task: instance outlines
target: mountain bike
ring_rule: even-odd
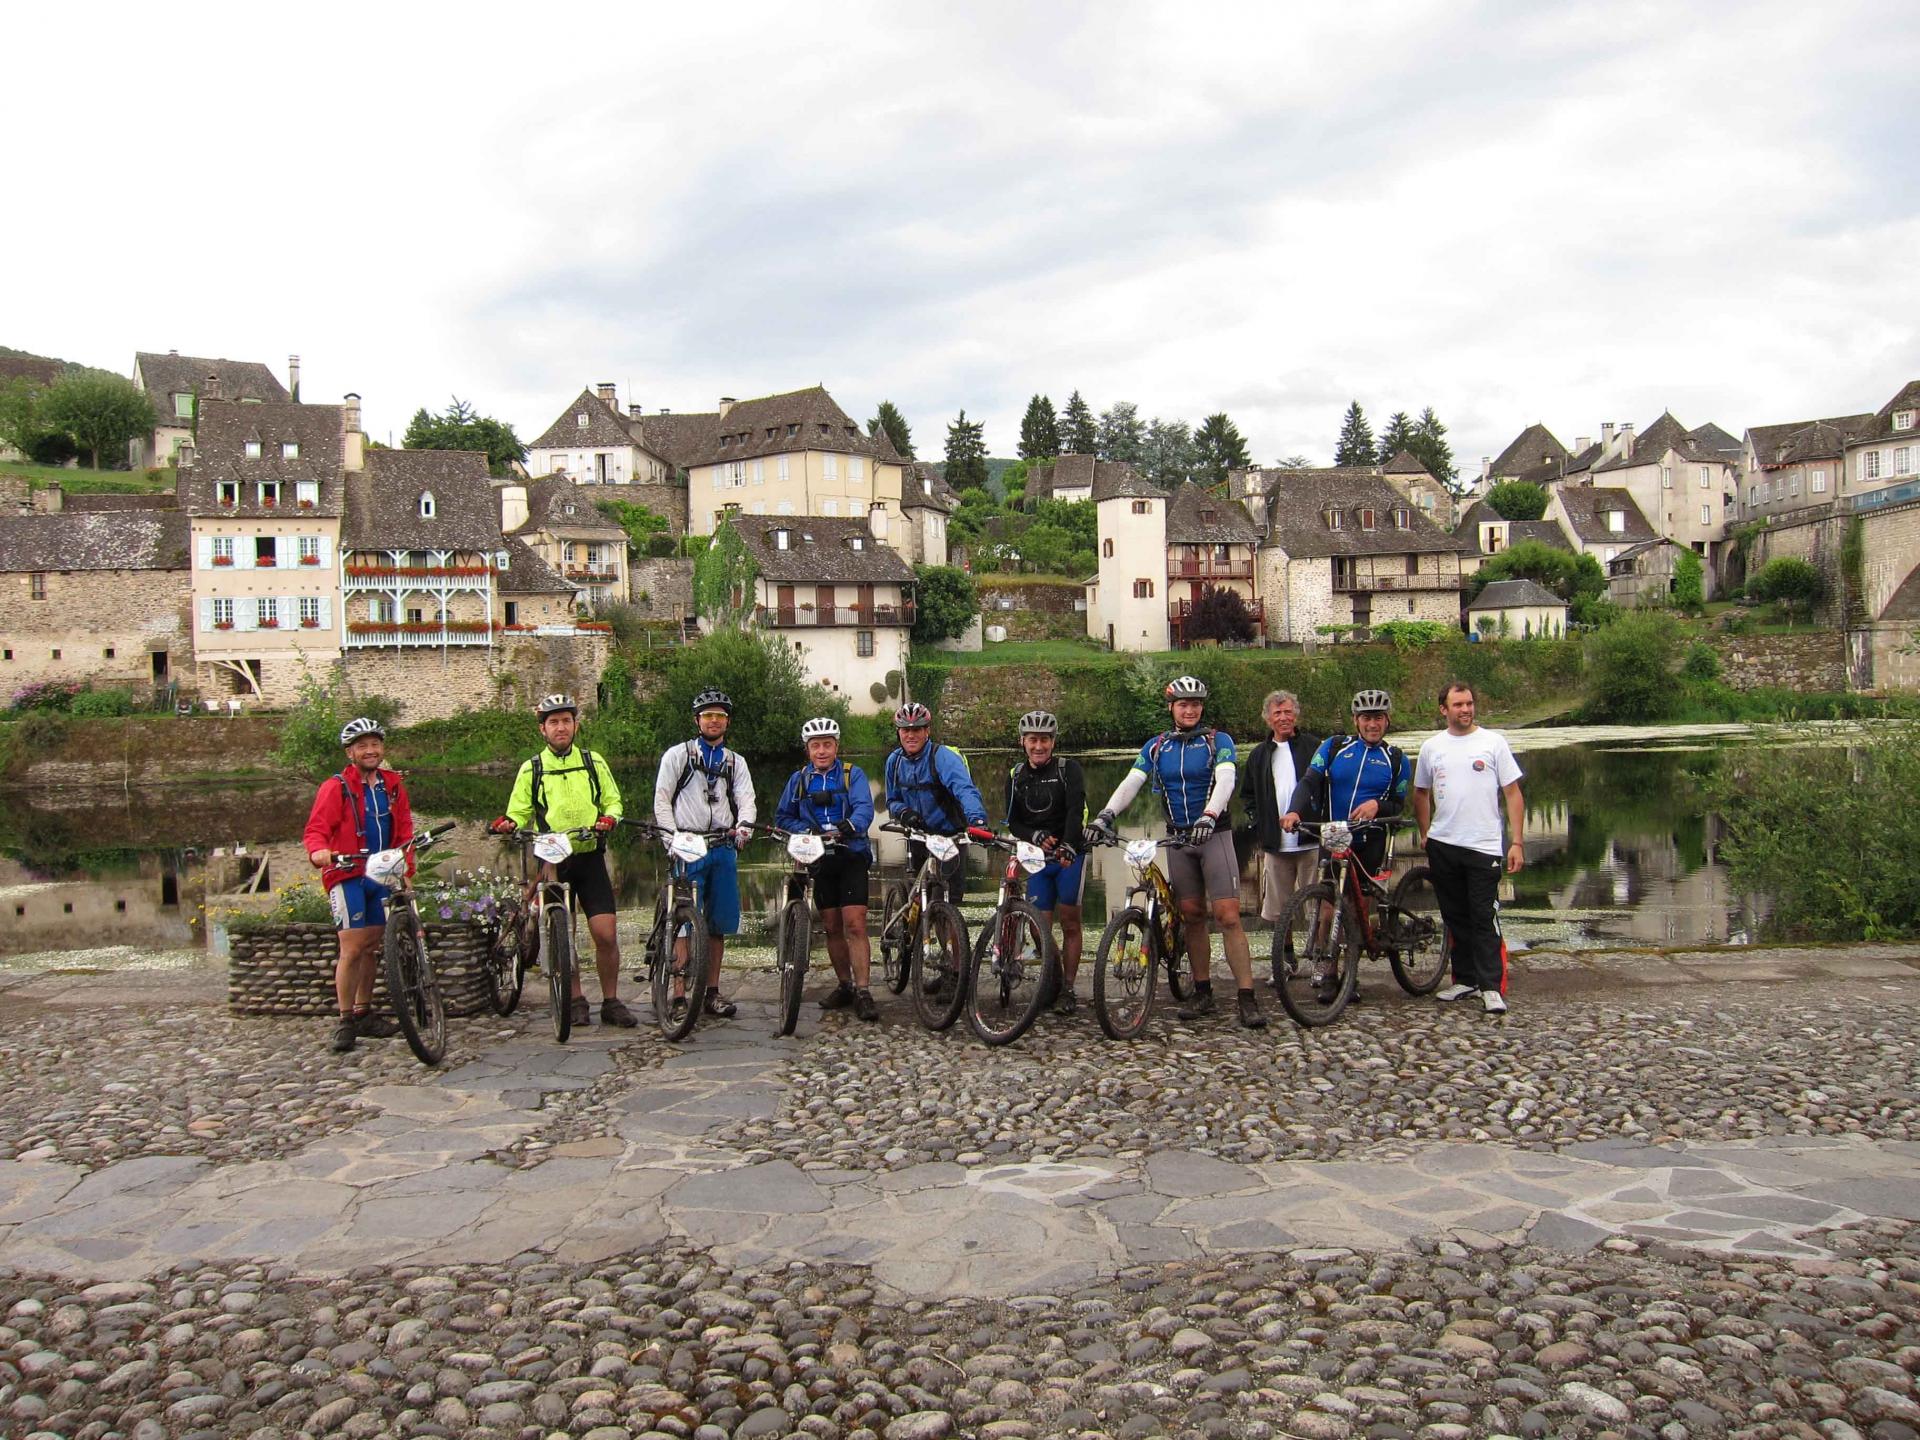
[[[672,862],[667,883],[657,895],[654,922],[646,943],[647,976],[656,1021],[665,1039],[678,1042],[687,1038],[698,1024],[706,983],[709,946],[708,928],[699,903],[698,882],[686,873],[716,844],[733,842],[733,830],[725,829],[702,833],[669,829],[644,821],[623,819],[621,823],[661,839]]]
[[[884,901],[880,943],[884,973],[894,990],[911,987],[915,1012],[925,1027],[936,1032],[951,1028],[965,1006],[970,956],[966,923],[958,908],[947,900],[940,866],[960,853],[958,840],[889,822],[879,827],[923,844],[927,857],[907,883],[889,885]],[[893,984],[896,966],[902,977],[899,985]]]
[[[571,998],[578,963],[571,886],[557,877],[556,867],[582,846],[599,844],[600,832],[590,827],[558,832],[515,831],[503,837],[520,849],[523,878],[530,874],[529,854],[539,862],[539,871],[530,877],[520,899],[502,907],[501,929],[488,955],[489,998],[497,1013],[508,1014],[518,1004],[526,970],[538,964],[547,979],[554,1032],[558,1042],[567,1043],[572,1029]],[[505,967],[511,965],[511,981],[506,978]]]
[[[1025,896],[1025,877],[1044,869],[1048,857],[1039,845],[971,826],[967,832],[974,841],[1007,854],[995,910],[974,941],[971,957],[968,1016],[972,1031],[989,1046],[1008,1045],[1026,1032],[1058,986],[1050,983],[1058,963],[1050,927]]]
[[[1283,1005],[1296,1022],[1309,1028],[1332,1024],[1356,993],[1361,947],[1374,959],[1386,958],[1402,988],[1413,994],[1430,994],[1447,971],[1450,946],[1427,865],[1416,865],[1388,892],[1386,888],[1393,857],[1393,826],[1376,821],[1301,823],[1301,828],[1318,834],[1320,849],[1317,880],[1296,892],[1274,930],[1272,959],[1274,979]],[[1379,874],[1370,874],[1354,849],[1354,831],[1376,827],[1388,830]]]
[[[837,848],[837,837],[805,832],[792,833],[770,827],[764,832],[784,842],[795,865],[786,883],[785,900],[776,919],[775,950],[780,982],[777,1035],[790,1036],[795,1032],[801,1007],[803,986],[810,961],[813,917],[811,898],[814,866]]]
[[[1113,914],[1099,941],[1094,970],[1093,1008],[1104,1033],[1113,1040],[1139,1037],[1151,1017],[1160,973],[1164,970],[1170,992],[1176,1000],[1184,1000],[1192,993],[1191,966],[1184,925],[1170,886],[1156,858],[1159,848],[1188,844],[1185,831],[1160,839],[1142,838],[1124,842],[1124,853],[1133,876],[1127,905]]]
[[[455,827],[455,821],[419,833],[403,844],[382,851],[336,854],[336,865],[365,861],[368,879],[387,887],[383,958],[389,998],[402,1033],[415,1056],[425,1065],[436,1066],[444,1056],[446,1047],[446,1011],[426,941],[415,891],[406,867],[407,853],[421,854]]]

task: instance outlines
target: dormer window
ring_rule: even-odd
[[[863,551],[866,547],[866,537],[858,534],[849,537],[848,542],[849,548],[856,551]]]
[[[797,436],[799,427],[797,423],[789,423],[787,426],[787,434],[789,438]]]
[[[785,528],[776,528],[772,533],[775,549],[785,551],[791,549],[791,531]]]
[[[264,508],[277,508],[280,498],[281,487],[279,482],[262,482],[258,488],[258,501]]]
[[[1343,529],[1344,518],[1342,512],[1337,509],[1329,507],[1324,513],[1325,524],[1330,531],[1338,531]]]
[[[281,445],[281,459],[286,460],[297,460],[300,455],[300,447],[297,441],[284,441]]]
[[[819,422],[818,428],[822,435],[826,435],[830,434],[830,425],[826,422]]]
[[[1360,526],[1363,531],[1370,532],[1376,528],[1376,512],[1370,507],[1361,507],[1358,513]]]
[[[246,459],[254,460],[262,458],[263,450],[262,442],[258,440],[249,440],[244,443],[244,455]]]
[[[1218,517],[1218,512],[1210,508],[1203,508],[1200,512],[1200,519],[1202,523],[1214,523]]]
[[[193,412],[193,396],[191,392],[173,392],[171,396],[175,418],[191,419]]]
[[[318,495],[318,483],[311,481],[304,481],[296,483],[296,501],[301,509],[312,509],[317,505]]]
[[[577,428],[584,430],[589,427],[589,416],[586,411],[576,412],[576,422]]]
[[[421,493],[418,507],[420,517],[424,519],[433,519],[436,513],[436,503],[432,491]]]
[[[1624,533],[1626,526],[1626,516],[1624,511],[1618,510],[1611,510],[1605,513],[1608,532],[1617,534]]]
[[[1895,412],[1892,418],[1892,428],[1897,431],[1905,431],[1914,429],[1916,425],[1916,410],[1909,409]]]
[[[217,504],[223,507],[237,507],[239,496],[239,483],[232,481],[223,481],[217,483],[216,492]]]
[[[1403,507],[1395,507],[1392,512],[1393,526],[1398,529],[1405,529],[1410,528],[1411,515],[1409,510]]]

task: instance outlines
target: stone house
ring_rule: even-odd
[[[1872,496],[1872,505],[1888,503],[1897,495],[1906,496],[1920,478],[1920,379],[1908,383],[1845,442],[1844,493],[1858,508],[1864,497]]]
[[[1558,522],[1548,518],[1530,521],[1513,521],[1502,517],[1483,500],[1477,500],[1469,507],[1455,528],[1456,538],[1471,546],[1474,554],[1483,560],[1525,541],[1532,540],[1560,550],[1571,551],[1573,547]]]
[[[192,637],[187,620],[189,594],[189,520],[166,496],[113,497],[151,501],[147,506],[0,514],[0,704],[24,686],[46,682],[125,686],[140,692],[169,683],[191,671]]]
[[[1452,492],[1409,452],[1403,449],[1380,468],[1383,477],[1439,528],[1451,531],[1457,522],[1457,502]]]
[[[1871,413],[1752,427],[1745,433],[1736,509],[1737,519],[1748,521],[1808,506],[1831,503],[1841,492],[1847,442],[1869,431],[1876,418]]]
[[[1567,538],[1576,554],[1593,554],[1604,572],[1608,564],[1623,550],[1660,537],[1630,492],[1624,488],[1573,484],[1555,487],[1546,514]]]
[[[1566,633],[1569,606],[1561,597],[1530,578],[1490,581],[1466,608],[1469,633],[1489,637],[1525,639],[1559,637]]]
[[[1206,491],[1189,480],[1173,492],[1166,505],[1166,548],[1165,567],[1168,627],[1173,646],[1184,649],[1189,642],[1187,631],[1194,607],[1208,589],[1225,589],[1239,594],[1254,620],[1256,638],[1264,632],[1264,610],[1255,585],[1255,555],[1260,535],[1244,507],[1232,499]]]
[[[1092,497],[1097,513],[1098,569],[1087,585],[1087,634],[1115,651],[1156,652],[1172,647],[1168,597],[1162,592],[1167,580],[1168,552],[1167,524],[1168,494],[1124,462],[1102,462],[1096,468]]]
[[[1592,465],[1590,476],[1593,485],[1627,490],[1657,534],[1693,548],[1707,563],[1710,580],[1730,521],[1735,519],[1741,443],[1712,423],[1689,431],[1667,411],[1637,439],[1629,426],[1615,450]]]
[[[733,526],[757,566],[752,620],[801,651],[809,679],[844,697],[856,713],[875,714],[892,707],[885,680],[890,672],[905,670],[915,612],[914,573],[901,554],[874,534],[863,520],[812,516],[770,517],[735,515],[722,522]]]
[[[520,484],[511,482],[500,489],[500,526],[505,533],[520,537],[546,564],[577,588],[579,605],[594,611],[607,603],[629,598],[627,532],[596,509],[593,487],[577,485],[562,475],[547,475]]]
[[[1092,501],[1096,476],[1101,467],[1115,464],[1120,462],[1100,462],[1090,455],[1069,454],[1056,457],[1050,461],[1032,464],[1029,468],[1026,495],[1028,504],[1037,499],[1048,498],[1061,501]]]
[[[1668,603],[1673,593],[1678,558],[1686,549],[1671,540],[1656,538],[1619,551],[1604,566],[1608,579],[1608,597],[1614,604],[1624,607],[1640,607]]]
[[[913,564],[946,565],[951,563],[948,533],[949,519],[957,503],[957,493],[945,482],[942,465],[927,462],[905,461],[901,507],[904,519],[904,553]]]
[[[129,442],[129,463],[136,470],[177,463],[182,448],[192,446],[196,401],[220,398],[241,403],[289,402],[290,392],[266,365],[258,362],[187,356],[171,351],[166,353],[136,352],[131,380],[146,392],[155,407],[154,430]],[[289,386],[295,395],[299,387],[299,358],[289,356]]]
[[[637,403],[622,411],[612,381],[586,389],[528,448],[527,470],[534,478],[557,473],[583,486],[606,485],[630,487],[624,498],[646,506],[667,519],[671,536],[687,534],[687,470],[715,417],[712,413],[675,414],[665,409],[648,416]]]

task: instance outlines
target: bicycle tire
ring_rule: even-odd
[[[913,938],[906,924],[907,886],[897,881],[887,885],[882,904],[883,930],[880,937],[880,951],[883,982],[892,994],[898,995],[905,991],[911,978],[914,949]]]
[[[810,905],[802,898],[789,901],[780,914],[777,950],[780,973],[780,1004],[776,1035],[789,1036],[795,1033],[801,1009],[803,988],[810,958],[812,915]]]
[[[558,1042],[566,1043],[572,1033],[571,1000],[575,963],[570,912],[565,905],[555,903],[545,907],[546,944],[543,965],[547,979],[554,1032]]]
[[[525,920],[525,906],[518,902],[511,902],[500,911],[497,922],[498,930],[489,946],[485,959],[490,1007],[497,1016],[506,1017],[514,1012],[522,997],[525,976],[522,951],[522,932]]]
[[[990,1046],[1003,1046],[1018,1040],[1031,1027],[1049,998],[1049,980],[1058,966],[1050,931],[1037,909],[1024,899],[1010,899],[990,920],[973,950],[968,1009],[969,1024],[978,1038]],[[995,954],[995,938],[1012,953]],[[1051,989],[1058,994],[1057,979]]]
[[[945,900],[930,902],[922,916],[922,933],[916,941],[910,990],[916,1014],[927,1029],[937,1032],[948,1030],[958,1019],[967,1003],[967,984],[971,967],[971,953],[965,919],[955,906]]]
[[[706,923],[692,900],[681,899],[674,906],[662,935],[660,963],[652,967],[652,998],[656,1021],[664,1038],[674,1042],[684,1041],[698,1025],[703,1001],[708,942]],[[687,929],[686,961],[683,968],[677,968],[674,960],[675,938],[683,924]],[[676,1016],[673,1004],[673,988],[676,977],[681,980],[686,1003]]]
[[[446,1013],[418,914],[409,903],[388,917],[383,946],[389,998],[409,1047],[423,1064],[436,1067],[444,1057],[446,1045]]]
[[[1176,938],[1173,947],[1163,958],[1169,992],[1172,999],[1183,1003],[1197,993],[1194,987],[1191,957],[1184,924],[1176,918],[1175,932]]]
[[[1302,1027],[1318,1028],[1335,1022],[1351,1000],[1357,985],[1360,932],[1350,903],[1338,898],[1331,884],[1320,882],[1296,892],[1274,932],[1274,966],[1285,982],[1279,988],[1279,997],[1288,1014]],[[1334,906],[1331,916],[1323,921],[1321,911],[1325,906]]]
[[[1093,1009],[1100,1026],[1110,1040],[1132,1040],[1143,1032],[1151,1018],[1161,963],[1156,953],[1157,943],[1145,912],[1140,906],[1129,906],[1114,914],[1103,932],[1096,951],[1093,982]]]
[[[1390,965],[1397,981],[1408,994],[1429,995],[1439,988],[1451,965],[1451,938],[1440,913],[1429,866],[1416,864],[1401,878],[1392,891],[1386,916]]]

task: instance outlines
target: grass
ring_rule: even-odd
[[[1043,587],[1079,589],[1084,587],[1084,578],[1054,575],[983,572],[974,576],[977,586],[999,589],[1029,587]]]
[[[174,489],[176,472],[171,467],[164,467],[155,472],[78,469],[39,465],[21,461],[0,461],[0,475],[15,476],[27,479],[31,489],[39,490],[58,484],[69,493],[168,493]]]
[[[929,649],[915,652],[915,663],[942,666],[971,666],[1068,662],[1098,658],[1108,654],[1105,648],[1090,640],[1053,639],[1038,641],[1009,641],[987,645],[979,652],[950,652]]]

